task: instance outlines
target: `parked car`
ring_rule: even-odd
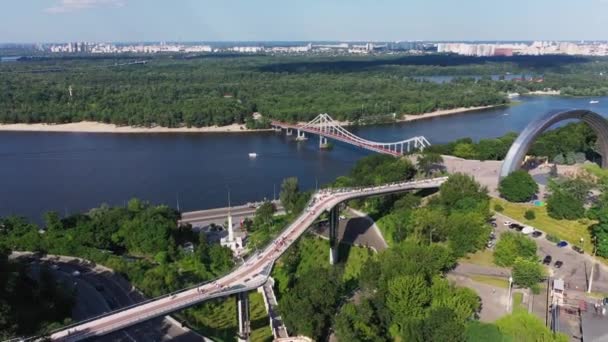
[[[558,247],[562,248],[567,246],[569,244],[566,241],[562,240],[563,241],[559,241],[556,245]]]
[[[543,260],[543,264],[548,265],[551,263],[552,259],[553,258],[549,255],[547,255]]]
[[[535,238],[539,237],[543,234],[542,233],[541,231],[536,231],[532,232],[531,236]]]
[[[504,221],[504,225],[507,226],[509,226],[513,223],[510,221]]]
[[[577,246],[574,246],[573,244],[572,249],[580,254],[583,254],[584,253],[583,249]]]
[[[563,262],[558,260],[558,262],[557,260],[554,264],[555,268],[559,268],[558,269],[562,267],[563,263]]]

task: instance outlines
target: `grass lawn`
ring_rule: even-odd
[[[523,299],[523,294],[519,292],[514,292],[513,295],[512,301],[512,305],[513,311],[520,310],[528,311],[528,308],[522,303]]]
[[[490,249],[484,249],[473,253],[471,253],[464,257],[459,260],[461,262],[478,265],[483,266],[496,266],[494,263],[493,251]]]
[[[233,296],[222,300],[196,306],[192,309],[186,310],[186,315],[188,316],[193,328],[205,336],[211,338],[216,341],[234,341],[237,332],[236,309],[236,301]],[[272,341],[273,337],[269,324],[269,319],[264,307],[263,298],[261,294],[257,292],[250,292],[249,297],[250,302],[251,336],[251,341]]]
[[[559,220],[549,217],[545,207],[537,207],[531,204],[527,204],[511,203],[504,200],[492,198],[491,209],[496,204],[500,204],[504,209],[503,214],[521,222],[536,228],[548,234],[557,236],[560,239],[568,241],[570,244],[579,245],[581,236],[586,241],[584,248],[587,253],[592,253],[591,236],[588,229],[589,226],[595,223],[595,221],[589,221],[585,224],[578,221],[564,220]],[[525,211],[531,209],[535,211],[536,217],[534,220],[527,220],[524,216]]]
[[[482,283],[496,287],[508,289],[509,285],[508,280],[504,278],[498,277],[489,276],[481,275],[473,275],[469,277],[474,281],[481,283]]]

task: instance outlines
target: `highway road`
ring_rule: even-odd
[[[316,192],[312,197],[305,211],[298,217],[271,243],[263,250],[253,255],[228,274],[212,282],[203,284],[142,303],[121,311],[115,312],[68,327],[51,334],[51,340],[70,341],[77,341],[87,338],[108,334],[188,307],[213,298],[223,297],[237,293],[256,289],[267,281],[275,261],[295,242],[322,213],[345,201],[357,198],[422,189],[439,187],[448,177],[441,177],[432,179],[395,183],[373,187],[342,189],[326,189]]]
[[[182,213],[182,218],[178,222],[178,224],[191,224],[193,228],[198,229],[206,226],[212,223],[222,225],[227,219],[229,213],[232,215],[234,224],[238,224],[241,219],[253,217],[255,215],[256,207],[254,207],[252,202],[252,206],[248,204],[230,207],[218,208],[203,210],[187,212]],[[278,214],[283,214],[284,210],[279,201],[273,201]]]

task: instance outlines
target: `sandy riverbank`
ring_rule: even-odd
[[[486,106],[464,107],[451,109],[439,110],[427,113],[416,115],[408,114],[404,114],[402,118],[397,120],[397,122],[406,122],[411,121],[422,120],[436,117],[445,116],[462,113],[481,110],[498,107],[503,105],[490,105]]]
[[[233,124],[225,126],[197,127],[185,127],[171,128],[158,126],[154,127],[120,126],[110,124],[88,121],[63,124],[48,124],[44,123],[26,124],[22,123],[16,124],[0,124],[0,131],[19,131],[42,132],[70,132],[93,133],[238,133],[264,131],[265,130],[251,130],[246,128],[244,124]],[[492,105],[490,106],[482,106],[441,110],[417,115],[405,114],[396,122],[403,122],[420,120],[491,108],[498,106]],[[336,120],[337,123],[344,126],[349,126],[353,124],[352,122]]]
[[[64,124],[46,124],[42,123],[30,124],[6,124],[0,125],[0,131],[24,131],[47,132],[71,132],[94,133],[215,133],[234,133],[253,132],[254,130],[247,129],[244,124],[235,124],[224,126],[220,126],[202,127],[198,128],[194,127],[181,127],[177,128],[159,127],[147,127],[119,126],[111,124],[87,121]]]
[[[561,94],[560,90],[545,90],[543,91],[532,91],[525,94],[523,95],[548,95],[557,96],[561,95]]]

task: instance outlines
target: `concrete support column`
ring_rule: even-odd
[[[307,139],[305,135],[305,132],[301,131],[298,128],[297,132],[297,136],[296,140],[301,141],[303,141]]]
[[[241,292],[236,295],[237,313],[238,326],[237,341],[242,342],[248,342],[250,335],[250,310],[249,305],[248,292]]]
[[[292,130],[289,128],[287,128],[286,131],[286,135],[291,136],[292,134]]]
[[[323,148],[327,148],[328,146],[327,138],[321,135],[319,136],[320,140],[319,143],[319,147],[323,149]]]
[[[337,205],[331,209],[329,213],[329,236],[330,250],[329,261],[331,265],[335,264],[339,261],[338,248],[339,240],[338,242],[339,210],[339,206]]]

